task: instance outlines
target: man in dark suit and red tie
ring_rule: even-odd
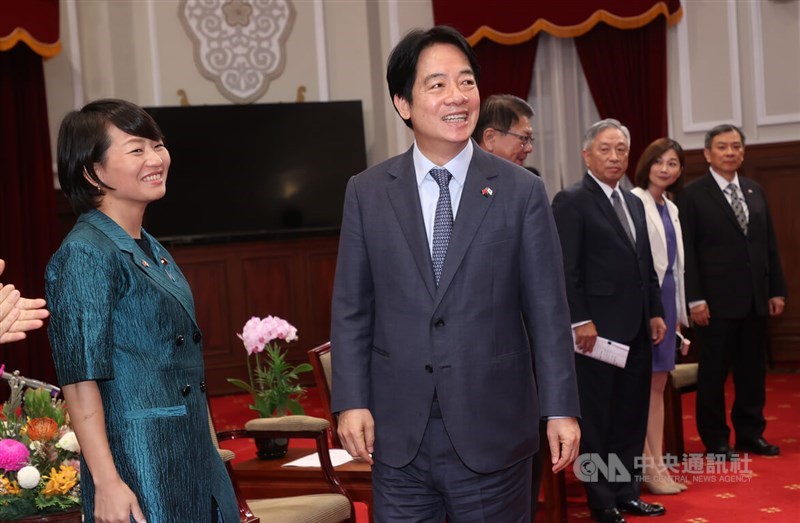
[[[406,152],[352,177],[346,191],[332,306],[332,410],[339,414],[339,434],[346,450],[372,464],[375,519],[382,522],[473,522],[531,522],[531,460],[539,445],[539,417],[548,417],[548,438],[555,470],[563,469],[576,457],[579,439],[577,386],[559,241],[543,183],[525,169],[481,150],[470,138],[479,115],[478,62],[466,40],[453,29],[441,26],[408,33],[390,54],[387,67],[388,90],[398,113],[414,133],[414,145]],[[533,360],[540,380],[533,379]]]
[[[647,425],[652,359],[652,343],[660,343],[665,331],[659,284],[653,265],[645,214],[641,200],[619,186],[628,164],[630,137],[628,130],[618,120],[606,119],[593,124],[584,135],[583,156],[587,169],[584,179],[557,194],[552,204],[562,246],[568,298],[576,344],[581,352],[575,355],[581,408],[581,455],[575,469],[585,473],[584,483],[592,518],[602,523],[624,523],[623,513],[645,516],[660,516],[666,512],[661,505],[647,503],[640,499],[640,478],[634,466],[636,458],[642,455]],[[629,352],[623,369],[591,357],[598,336],[629,346]],[[592,460],[601,460],[608,469],[608,474],[593,474],[601,465]]]
[[[784,310],[786,288],[771,217],[763,190],[758,184],[737,174],[744,160],[745,138],[738,126],[720,125],[706,133],[704,153],[709,166],[708,174],[687,185],[678,200],[686,254],[686,295],[692,320],[702,341],[699,357],[696,416],[698,431],[708,453],[731,459],[730,430],[726,422],[724,386],[729,370],[733,369],[735,397],[731,413],[737,451],[776,456],[781,451],[778,446],[768,443],[763,436],[766,425],[764,416],[766,360],[765,345],[767,316],[779,316]]]

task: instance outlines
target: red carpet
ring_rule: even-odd
[[[781,455],[777,457],[750,456],[751,460],[748,465],[741,464],[739,471],[692,472],[702,461],[690,458],[691,465],[678,465],[678,472],[690,485],[689,490],[677,495],[667,496],[655,496],[643,491],[645,501],[662,503],[667,509],[667,515],[653,520],[653,523],[750,523],[756,521],[779,523],[800,521],[800,412],[800,374],[789,372],[767,375],[767,403],[765,411],[768,425],[765,435],[768,441],[781,446]],[[210,399],[218,431],[241,428],[246,421],[254,417],[255,412],[248,409],[249,395],[236,395]],[[569,521],[591,521],[582,485],[570,471],[567,476],[568,510]],[[684,428],[686,452],[691,455],[705,452],[698,437],[694,417],[694,393],[683,395]],[[249,441],[232,441],[224,445],[237,453],[237,460],[252,459],[255,455],[255,447]],[[316,391],[312,387],[303,403],[308,415],[323,416]],[[358,523],[367,522],[366,507],[357,503]],[[292,445],[307,447],[313,446],[313,441],[292,441]],[[728,383],[728,406],[733,396],[732,384]],[[640,521],[644,518],[628,517],[628,521]]]
[[[767,401],[765,412],[767,423],[765,439],[781,447],[781,455],[776,457],[751,456],[750,466],[740,465],[740,472],[703,472],[691,473],[691,465],[678,465],[678,474],[689,483],[689,489],[677,495],[651,495],[643,488],[642,498],[649,502],[659,502],[667,508],[667,514],[652,521],[660,523],[732,523],[762,521],[777,523],[800,521],[800,410],[800,373],[781,373],[767,375]],[[695,421],[695,393],[683,394],[684,431],[686,454],[702,454],[705,450],[698,436]],[[591,521],[583,487],[571,472],[567,476],[568,508],[568,521]],[[733,397],[733,387],[729,379],[726,395],[729,410]],[[644,518],[625,516],[630,521],[643,521]],[[706,462],[689,459],[692,464]],[[751,473],[743,472],[748,467]]]

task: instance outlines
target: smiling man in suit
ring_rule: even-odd
[[[665,513],[663,506],[644,502],[639,498],[640,480],[634,469],[635,458],[642,455],[647,424],[652,358],[652,344],[661,341],[665,331],[658,279],[653,266],[643,205],[637,197],[618,186],[627,169],[630,140],[628,130],[618,120],[606,119],[594,124],[585,133],[583,151],[587,172],[582,180],[557,194],[553,201],[553,209],[563,249],[567,292],[576,344],[583,353],[592,353],[598,335],[629,346],[630,350],[623,369],[582,354],[575,355],[581,407],[581,460],[591,455],[608,464],[621,463],[631,476],[611,478],[600,475],[585,483],[592,519],[605,523],[621,523],[625,521],[620,512],[656,517]],[[591,474],[593,464],[584,464],[582,471]]]
[[[409,32],[393,50],[387,64],[387,83],[395,109],[414,133],[413,148],[351,178],[346,191],[332,306],[332,410],[339,414],[339,435],[347,451],[372,463],[375,521],[455,521],[531,521],[531,456],[537,451],[539,418],[549,416],[548,435],[555,470],[563,469],[576,456],[579,438],[578,402],[560,248],[543,183],[524,169],[483,151],[470,138],[479,115],[478,61],[464,38],[453,29],[442,26]],[[533,359],[540,376],[538,386],[532,372]]]
[[[735,432],[737,450],[765,455],[778,455],[781,449],[762,438],[766,423],[763,413],[765,402],[765,344],[767,316],[779,316],[784,310],[786,288],[772,222],[764,192],[758,184],[737,174],[744,160],[745,138],[740,129],[732,125],[720,125],[706,133],[704,155],[709,164],[708,173],[687,186],[678,199],[686,254],[686,295],[692,319],[703,342],[699,355],[696,416],[698,431],[708,453],[731,459],[724,393],[724,386],[729,370],[733,368],[735,395],[731,416]]]

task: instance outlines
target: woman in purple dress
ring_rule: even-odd
[[[650,144],[643,153],[637,165],[635,178],[637,187],[633,191],[643,202],[647,220],[648,231],[654,265],[661,287],[661,296],[667,330],[663,340],[653,347],[653,361],[648,426],[645,444],[644,482],[652,494],[675,494],[685,489],[685,485],[675,482],[670,476],[662,455],[664,416],[663,396],[668,374],[675,366],[676,337],[681,325],[688,325],[685,302],[683,244],[677,207],[667,197],[668,193],[673,193],[682,187],[685,158],[681,146],[670,138],[661,138]],[[682,345],[682,352],[688,350],[688,342]]]

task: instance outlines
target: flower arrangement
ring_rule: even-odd
[[[19,377],[12,375],[9,380],[11,391],[9,399],[3,406],[0,422],[0,520],[4,521],[22,518],[33,515],[65,512],[80,508],[79,446],[75,435],[70,426],[69,418],[63,401],[55,399],[46,389],[23,388]]]
[[[305,390],[298,382],[300,374],[312,370],[311,365],[306,363],[295,366],[286,361],[286,351],[280,348],[278,341],[291,342],[297,340],[297,329],[286,321],[278,317],[268,316],[264,318],[253,317],[245,323],[242,332],[236,335],[243,341],[247,354],[247,364],[249,383],[239,379],[229,378],[228,382],[250,393],[254,401],[250,408],[258,412],[261,417],[283,416],[290,412],[294,414],[305,414],[298,400],[305,395]]]

